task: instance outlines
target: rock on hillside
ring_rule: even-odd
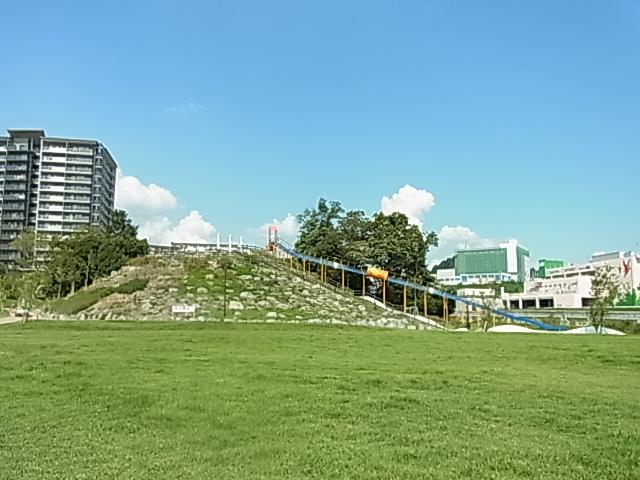
[[[246,254],[222,254],[200,257],[165,258],[151,257],[136,262],[89,288],[115,287],[133,278],[146,278],[150,281],[144,290],[130,294],[111,294],[75,316],[80,319],[114,319],[167,320],[173,319],[205,321],[223,319],[225,295],[225,275],[221,259],[225,256],[232,261],[226,273],[226,319],[241,322],[290,322],[347,324],[404,328],[424,328],[421,324],[404,315],[381,309],[352,295],[350,291],[344,291],[319,282],[317,277],[290,270],[287,264],[264,253]],[[180,304],[196,305],[196,314],[171,314],[172,306]]]

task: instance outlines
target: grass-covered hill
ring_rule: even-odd
[[[402,328],[423,328],[421,324],[407,316],[377,307],[355,296],[349,291],[319,282],[318,277],[291,268],[288,262],[278,260],[263,252],[255,252],[250,254],[213,254],[207,257],[175,257],[171,258],[147,257],[136,259],[109,278],[103,280],[66,298],[54,301],[48,307],[47,317],[52,318],[128,320],[163,320],[176,319],[206,321],[223,319],[244,322],[285,322],[350,324]],[[196,305],[196,314],[172,315],[171,307],[178,304]],[[230,260],[226,273],[226,296],[224,262]],[[224,310],[225,300],[227,307],[226,316]]]

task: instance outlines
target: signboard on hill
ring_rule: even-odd
[[[195,313],[196,309],[196,305],[190,305],[181,304],[177,305],[173,305],[172,308],[172,313],[175,314],[180,314]]]

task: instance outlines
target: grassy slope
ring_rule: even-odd
[[[370,323],[391,320],[394,324],[411,325],[419,323],[397,312],[380,309],[368,302],[353,296],[350,291],[332,287],[319,281],[315,275],[304,275],[301,271],[290,268],[290,264],[263,253],[256,253],[249,255],[212,255],[208,257],[186,257],[167,259],[148,256],[133,263],[142,263],[132,269],[128,267],[115,276],[101,280],[98,284],[67,298],[49,304],[54,313],[69,315],[81,311],[83,318],[102,319],[108,314],[110,319],[170,319],[172,304],[198,304],[196,316],[204,320],[223,320],[225,276],[219,262],[222,256],[233,261],[226,275],[227,319],[242,321],[316,322],[320,323],[338,320],[345,323]],[[105,289],[113,289],[124,281],[133,282],[138,276],[149,280],[147,287],[135,295],[104,295]],[[231,302],[243,304],[241,310],[231,310]],[[242,296],[249,294],[251,299]]]
[[[610,338],[561,336],[459,335],[353,328],[274,325],[55,322],[0,327],[0,479],[9,478],[274,478],[536,478],[541,479],[640,478],[640,374],[640,344],[638,338]]]

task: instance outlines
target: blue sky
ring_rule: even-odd
[[[167,239],[186,234],[209,239],[214,228],[225,234],[256,236],[261,225],[313,205],[321,195],[372,213],[381,208],[381,200],[408,184],[414,187],[390,202],[415,212],[426,229],[445,232],[445,243],[437,257],[465,242],[472,246],[515,237],[532,250],[532,256],[584,260],[595,250],[640,249],[639,205],[640,121],[640,0],[499,1],[276,1],[146,2],[131,0],[103,2],[10,2],[4,5],[0,35],[4,72],[0,79],[0,128],[43,127],[51,135],[99,138],[111,149],[126,177],[125,205],[150,234]]]

